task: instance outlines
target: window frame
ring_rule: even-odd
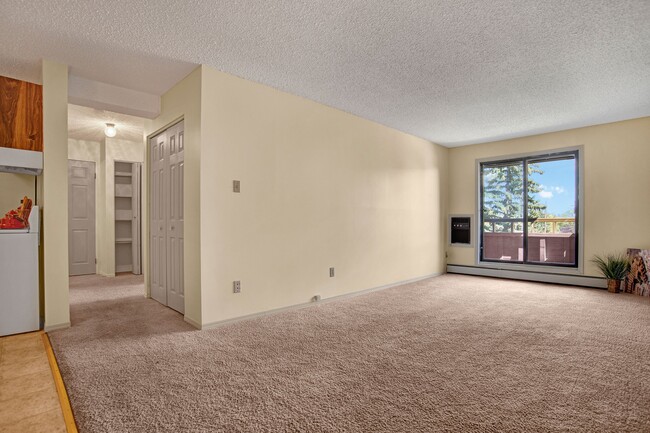
[[[510,270],[531,271],[542,273],[573,274],[583,274],[584,256],[584,182],[583,145],[569,148],[553,149],[527,153],[486,158],[476,160],[476,209],[475,218],[476,224],[474,232],[477,240],[475,253],[475,265],[481,267]],[[482,168],[486,164],[522,162],[526,174],[529,161],[550,160],[558,159],[563,156],[568,156],[575,158],[576,206],[575,228],[576,242],[576,260],[573,264],[544,263],[525,261],[527,257],[528,235],[527,212],[524,212],[523,219],[524,261],[506,261],[483,259],[483,189]],[[524,193],[524,211],[527,211],[528,194]],[[524,176],[524,183],[523,190],[527,191],[528,176]]]

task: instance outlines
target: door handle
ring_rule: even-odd
[[[174,226],[171,226],[171,230],[174,230]]]

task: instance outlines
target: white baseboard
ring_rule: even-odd
[[[184,321],[188,323],[194,327],[200,330],[202,329],[201,324],[186,316],[184,316]]]
[[[580,286],[602,288],[606,288],[607,284],[605,279],[597,277],[578,275],[559,274],[539,272],[509,270],[492,268],[455,265],[447,265],[447,272],[451,273],[471,275],[492,277],[521,280]]]
[[[251,314],[229,319],[207,323],[200,326],[190,319],[185,318],[185,321],[202,330],[211,329],[230,324],[276,314],[283,312],[302,309],[308,307],[354,297],[378,291],[435,277],[443,273],[434,273],[427,275],[405,280],[385,285],[353,292],[322,299],[319,301],[302,303]]]
[[[49,332],[54,331],[60,329],[65,329],[70,327],[72,323],[68,322],[57,324],[51,325],[47,325],[47,323],[44,327],[44,332]]]

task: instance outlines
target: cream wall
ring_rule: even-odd
[[[100,142],[96,141],[68,139],[68,159],[95,162],[96,165],[99,165],[100,159]]]
[[[43,60],[42,66],[43,98],[44,169],[39,181],[42,186],[42,194],[39,194],[39,203],[43,208],[43,267],[45,331],[68,326],[70,322],[69,308],[68,257],[68,233],[67,229],[68,213],[68,194],[67,185],[68,167],[67,163],[68,127],[67,117],[68,69],[66,65]]]
[[[27,196],[33,200],[35,200],[35,177],[30,175],[10,173],[0,173],[0,218],[9,210],[14,209],[20,205],[20,200],[25,196]]]
[[[162,96],[161,113],[156,119],[145,122],[145,135],[149,137],[184,118],[185,147],[184,206],[184,278],[185,300],[185,320],[200,328],[202,322],[201,311],[201,264],[200,247],[201,243],[200,222],[200,188],[201,126],[201,82],[202,66],[197,68]],[[145,276],[145,287],[149,295],[149,243],[148,218],[149,199],[148,190],[149,174],[148,163],[149,145],[145,149],[145,162],[143,170],[143,187],[145,192],[143,202],[143,269]]]
[[[203,325],[269,310],[307,302],[316,294],[326,298],[444,272],[445,228],[448,150],[432,143],[305,99],[203,67],[201,167],[201,276]],[[233,295],[232,280],[241,280],[242,293]],[[241,180],[241,194],[232,193],[233,179]],[[336,278],[329,278],[329,267],[336,267]]]
[[[650,159],[650,117],[521,138],[449,149],[449,214],[476,214],[476,187],[477,183],[476,160],[480,159],[584,145],[584,229],[585,275],[595,276],[599,275],[589,260],[593,255],[625,250],[629,247],[650,248],[650,171],[648,167]],[[448,246],[448,264],[475,266],[476,249]]]
[[[108,176],[107,167],[107,159],[106,140],[99,141],[99,165],[97,171],[96,193],[98,205],[96,211],[96,225],[98,228],[98,235],[96,239],[97,257],[97,265],[96,270],[97,274],[105,276],[113,276],[115,271],[111,272],[107,263],[110,256],[110,252],[107,245],[108,241],[108,237],[105,229],[110,222],[107,216],[107,180]]]

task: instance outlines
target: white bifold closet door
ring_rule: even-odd
[[[184,135],[183,122],[181,122],[150,139],[150,187],[151,197],[150,220],[150,268],[151,294],[154,299],[182,313],[184,313],[183,259],[184,245],[183,185],[184,173]]]

